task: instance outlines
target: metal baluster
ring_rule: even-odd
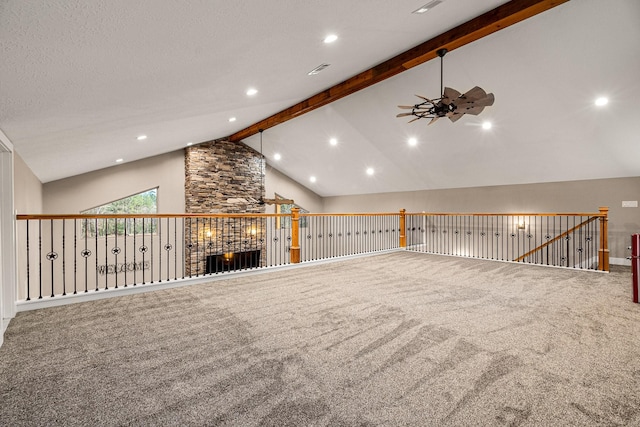
[[[74,218],[74,239],[73,250],[74,258],[73,256],[74,272],[74,290],[73,294],[77,294],[77,220],[78,219]]]
[[[146,284],[145,264],[146,252],[147,251],[142,248],[146,248],[145,240],[146,234],[145,221],[145,217],[141,218],[142,222],[142,246],[138,249],[142,254],[142,261],[140,270],[142,271],[142,285]]]
[[[96,270],[95,277],[95,287],[96,285],[95,291],[99,291],[99,279],[98,274],[99,276],[98,259],[98,239],[99,229],[98,218],[94,218],[95,228],[94,242],[95,258],[95,266]]]
[[[133,221],[133,261],[134,265],[133,272],[133,286],[137,286],[137,244],[136,239],[137,241],[137,234],[136,219],[134,216]]]
[[[178,242],[177,236],[178,224],[178,219],[174,217],[174,243],[173,247],[174,255],[174,280],[177,280],[178,272],[177,264],[178,252],[178,246],[177,242]],[[180,223],[181,221],[181,228],[184,234],[185,227],[185,222],[186,222],[184,217],[182,217]],[[184,247],[183,241],[184,243],[184,235],[183,236],[182,241],[180,246],[184,249],[181,251],[184,257],[185,254]],[[184,278],[185,269],[184,268],[185,264],[183,259],[182,266],[182,277]]]
[[[155,218],[150,218],[150,283],[154,283],[154,252],[153,247],[154,249],[153,240],[154,230]],[[143,266],[143,271],[144,269],[144,264]]]
[[[163,255],[162,250],[162,221],[161,217],[156,219],[157,224],[158,242],[159,247],[158,250],[158,266],[159,278],[158,282],[161,283],[162,281],[162,259]],[[153,267],[152,269],[152,275],[153,273]],[[153,260],[153,255],[152,258]]]
[[[104,218],[103,221],[104,230],[105,250],[105,268],[104,272],[105,278],[105,290],[109,289],[108,288],[108,279],[109,273],[108,269],[109,265],[108,260],[108,234],[109,236],[108,229],[107,218]],[[97,256],[97,251],[96,254]]]
[[[124,218],[123,236],[124,258],[124,269],[123,267],[124,273],[124,288],[128,287],[127,276],[128,267],[127,248],[127,238],[128,232],[127,232],[130,220],[126,218]]]
[[[55,297],[54,286],[55,281],[54,278],[55,278],[54,273],[54,262],[55,258],[52,255],[48,255],[50,263],[51,269],[51,297]],[[54,247],[53,246],[54,234],[54,230],[53,219],[51,219],[50,222],[50,250],[49,254],[53,254]]]
[[[39,235],[38,239],[39,245],[39,299],[42,299],[42,226],[41,224],[42,220],[38,220],[39,226]]]
[[[114,249],[112,250],[114,255],[114,269],[115,267],[114,275],[115,289],[118,289],[118,275],[119,271],[118,262],[119,249],[118,244],[118,233],[119,235],[118,226],[118,218],[114,218]]]
[[[84,230],[85,240],[84,245],[83,256],[85,259],[85,293],[89,292],[88,291],[88,257],[90,256],[90,252],[88,249],[88,244],[89,224],[88,219],[84,219]]]
[[[30,247],[29,224],[30,220],[27,219],[25,222],[26,222],[26,254],[27,252],[26,262],[27,272],[26,270],[27,282],[27,293],[26,300],[30,302]]]
[[[65,260],[66,262],[65,255],[66,241],[65,226],[66,220],[62,218],[62,277],[63,291],[62,296],[66,295],[66,267]]]
[[[170,281],[170,251],[171,253],[170,246],[170,219],[168,216],[166,219],[166,242],[164,248],[165,248],[166,256],[166,267],[167,271],[166,278],[167,281]]]

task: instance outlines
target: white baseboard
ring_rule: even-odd
[[[1,347],[4,341],[4,334],[9,325],[11,318],[5,318],[0,321],[0,326],[1,330],[0,335],[0,347]]]
[[[609,259],[610,264],[616,265],[631,266],[631,260],[624,258],[613,258],[613,257]]]

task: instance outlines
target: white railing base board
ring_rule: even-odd
[[[525,262],[519,262],[507,260],[493,259],[450,254],[444,254],[432,252],[420,251],[412,250],[408,250],[409,252],[425,254],[426,255],[433,255],[451,257],[461,258],[468,259],[473,259],[481,261],[498,262],[512,264],[523,265],[547,268],[553,268],[572,271],[581,271],[588,272],[605,273],[609,273],[609,271],[604,271],[595,269],[591,269],[574,267],[558,266],[542,264],[531,263]]]
[[[214,282],[235,278],[304,267],[341,261],[349,259],[360,258],[375,255],[400,251],[405,251],[403,247],[393,249],[315,260],[302,262],[298,264],[290,264],[226,272],[217,274],[205,275],[160,282],[132,285],[125,287],[114,288],[63,295],[52,297],[44,297],[40,299],[23,300],[16,303],[16,311],[21,312],[99,300],[108,298],[112,298],[148,292]]]

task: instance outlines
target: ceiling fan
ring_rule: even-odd
[[[441,60],[441,97],[432,99],[417,95],[423,102],[410,106],[399,105],[398,107],[402,109],[410,109],[411,111],[398,114],[396,117],[416,116],[409,123],[423,118],[427,118],[431,119],[429,125],[433,123],[440,118],[447,117],[453,122],[457,121],[465,114],[477,115],[481,113],[485,107],[493,105],[495,96],[491,93],[487,93],[481,88],[477,86],[463,94],[454,89],[447,87],[443,88],[443,58],[448,51],[445,47],[436,51]]]

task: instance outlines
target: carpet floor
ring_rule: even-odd
[[[625,268],[605,274],[404,252],[396,252],[177,288],[21,313],[10,323],[0,355],[0,425],[15,426],[133,425],[284,426],[577,426],[640,425],[640,306],[630,301],[631,273]]]

